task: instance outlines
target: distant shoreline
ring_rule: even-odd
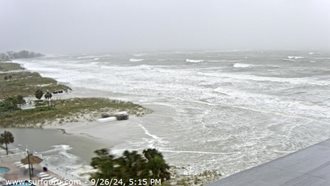
[[[60,84],[54,79],[42,76],[36,72],[32,72],[27,69],[24,69],[20,64],[10,61],[0,62],[0,100],[20,95],[33,102],[35,101],[34,92],[39,89],[44,92],[48,91],[52,92],[61,91],[60,98],[54,92],[52,100],[54,107],[39,109],[19,110],[11,112],[0,113],[0,127],[35,127],[39,128],[44,125],[55,124],[66,122],[89,121],[95,121],[103,112],[110,113],[121,111],[126,111],[131,115],[142,116],[152,111],[139,105],[129,102],[109,99],[100,97],[96,97],[92,95],[88,97],[80,97],[73,94],[71,88],[65,85]],[[45,103],[45,99],[41,99]]]

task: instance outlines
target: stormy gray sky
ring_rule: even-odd
[[[325,0],[0,0],[0,51],[27,49],[43,52],[64,53],[95,52],[104,52],[132,50],[157,50],[212,49],[224,50],[241,49],[293,49],[316,50],[330,50],[330,0]]]

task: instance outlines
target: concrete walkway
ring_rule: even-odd
[[[275,160],[247,170],[235,174],[211,184],[209,186],[330,186],[330,139],[325,141]]]

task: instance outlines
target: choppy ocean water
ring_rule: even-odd
[[[17,61],[28,69],[39,72],[43,75],[54,78],[75,87],[89,88],[121,94],[126,99],[143,104],[157,104],[170,106],[175,112],[171,116],[171,122],[165,123],[137,123],[146,132],[147,136],[139,141],[128,141],[115,147],[114,150],[127,149],[142,149],[148,147],[155,147],[163,151],[167,159],[173,164],[187,167],[187,173],[197,173],[204,170],[215,169],[227,175],[279,157],[324,140],[330,137],[330,53],[314,51],[233,51],[229,52],[215,51],[202,51],[178,52],[113,53],[98,55],[86,55],[56,56]]]

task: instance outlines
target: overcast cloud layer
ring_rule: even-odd
[[[44,52],[60,53],[103,52],[134,50],[167,50],[200,49],[237,50],[254,49],[293,49],[316,50],[330,50],[330,0],[324,0],[115,0],[0,0],[0,51],[28,49]]]

